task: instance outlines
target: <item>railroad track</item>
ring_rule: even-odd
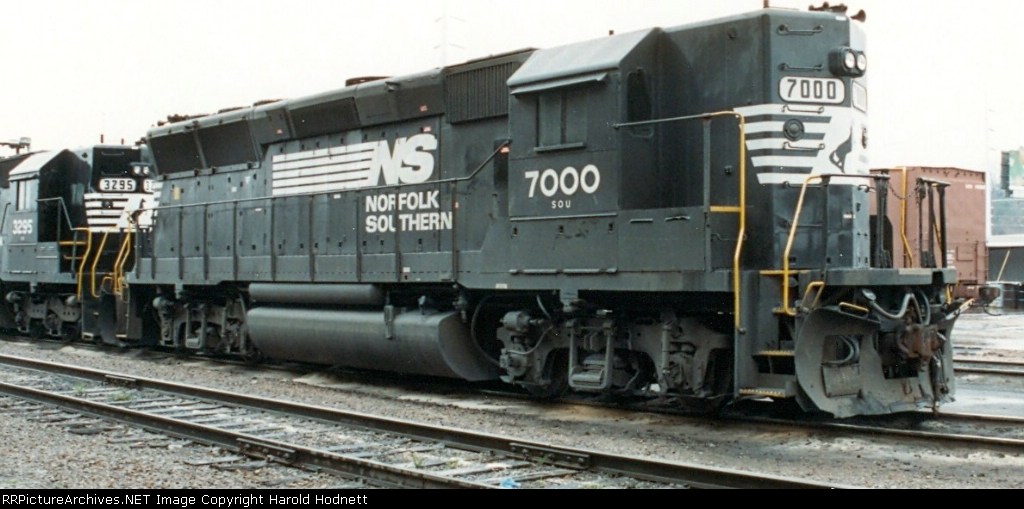
[[[1024,434],[1016,433],[1018,429],[1024,430],[1024,419],[1012,417],[953,413],[944,411],[934,414],[930,411],[913,412],[900,415],[850,419],[839,421],[828,419],[815,419],[778,417],[775,406],[769,404],[764,412],[756,402],[740,402],[735,408],[721,414],[720,417],[737,422],[748,422],[831,430],[846,433],[895,436],[899,437],[1016,449],[1024,449]],[[625,404],[618,401],[609,401],[581,396],[563,398],[562,403],[689,417],[694,416],[694,411],[680,408],[668,401],[652,400]],[[451,385],[436,380],[431,383],[440,383],[443,387],[429,390],[442,394],[484,394],[519,401],[534,399],[523,394],[512,391],[507,388],[468,389],[463,385]],[[1003,374],[1019,364],[1008,361],[985,361],[957,358],[956,362],[965,364],[971,373]],[[493,450],[509,451],[508,447],[497,447]],[[417,390],[424,390],[423,384],[417,384]],[[402,381],[394,381],[395,386],[402,386]]]
[[[23,409],[27,405],[55,406],[67,412],[118,421],[179,438],[218,446],[236,455],[335,473],[386,487],[440,488],[551,487],[640,487],[834,488],[838,485],[675,462],[668,462],[569,448],[322,407],[262,398],[12,356],[0,356],[0,363],[8,367],[0,372],[0,394],[30,402],[9,404],[8,408]]]
[[[963,374],[976,374],[1015,377],[1024,376],[1024,362],[1019,362],[995,359],[989,360],[958,356],[954,358],[954,371]],[[245,361],[224,357],[215,357],[183,353],[178,353],[160,350],[146,350],[146,354],[150,359],[155,361],[168,358],[185,358],[193,360],[211,362],[228,365],[248,365]],[[44,338],[38,340],[20,337],[10,338],[36,344],[43,344],[59,347],[67,346],[110,354],[111,347],[80,342],[70,343],[64,341]],[[323,369],[323,366],[314,366],[297,363],[277,363],[275,364],[261,364],[261,368],[266,369],[288,371],[296,369],[315,370]],[[517,394],[510,390],[495,389],[498,393]]]
[[[1018,453],[1024,452],[1024,418],[1009,416],[961,413],[940,411],[936,413],[922,409],[921,411],[884,416],[851,418],[843,420],[825,419],[794,419],[745,413],[726,416],[728,420],[788,426],[795,426],[812,429],[840,432],[844,434],[860,434],[917,439],[925,441],[959,444],[970,447],[985,447],[1012,451]]]
[[[975,359],[960,357],[954,357],[954,369],[956,373],[979,374],[994,375],[1012,377],[1017,377],[1024,376],[1024,363],[1006,360],[997,360]]]

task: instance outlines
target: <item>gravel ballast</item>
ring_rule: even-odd
[[[346,373],[328,370],[302,371],[258,368],[121,350],[101,351],[68,345],[0,340],[0,353],[62,362],[138,376],[151,377],[451,427],[498,433],[529,440],[665,460],[700,464],[872,488],[1024,488],[1024,455],[1018,450],[983,449],[860,435],[838,436],[833,433],[771,425],[730,422],[707,417],[686,417],[568,404],[543,404],[476,391],[451,395],[415,385],[428,383],[369,373]],[[223,471],[207,466],[193,466],[186,463],[218,452],[195,444],[143,447],[128,441],[112,442],[112,438],[127,433],[121,429],[98,435],[73,435],[56,424],[30,422],[31,414],[0,412],[0,435],[6,450],[0,457],[0,488],[324,488],[350,485],[344,479],[272,465],[245,471]]]

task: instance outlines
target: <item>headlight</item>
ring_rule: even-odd
[[[844,58],[843,62],[846,69],[851,70],[856,69],[856,62],[857,58],[855,54],[851,51],[848,50],[844,52]]]
[[[836,76],[860,76],[864,74],[867,66],[867,60],[863,53],[847,46],[842,46],[831,49],[828,54],[828,58],[829,70]]]

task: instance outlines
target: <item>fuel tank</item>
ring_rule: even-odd
[[[457,312],[422,312],[418,309],[402,312],[396,309],[389,324],[384,311],[364,311],[290,308],[286,307],[256,307],[247,312],[249,334],[257,348],[269,357],[310,363],[465,379],[473,382],[498,378],[498,367],[472,340],[469,330]]]

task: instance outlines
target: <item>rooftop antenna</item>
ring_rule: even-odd
[[[17,140],[0,141],[0,146],[6,146],[14,149],[16,154],[20,154],[23,148],[27,153],[31,148],[31,138],[27,137],[22,137]]]
[[[443,67],[448,64],[448,48],[453,47],[461,49],[465,49],[464,47],[456,44],[452,44],[449,40],[449,20],[453,19],[460,22],[466,22],[461,18],[449,15],[449,0],[442,0],[442,13],[440,17],[435,20],[435,23],[440,23],[440,45],[433,47],[440,50],[440,66]]]

